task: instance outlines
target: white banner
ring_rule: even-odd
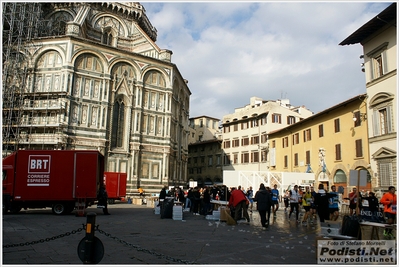
[[[317,254],[318,264],[337,265],[341,265],[345,264],[350,265],[370,265],[368,264],[396,265],[397,261],[396,256],[396,249],[395,240],[318,240]]]

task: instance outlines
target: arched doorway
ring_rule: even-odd
[[[335,172],[333,180],[333,184],[336,186],[337,190],[341,187],[340,186],[344,188],[344,192],[343,194],[344,196],[348,194],[349,192],[348,181],[346,173],[343,170],[339,169]]]

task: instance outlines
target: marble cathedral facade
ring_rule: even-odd
[[[158,193],[162,185],[187,185],[187,146],[190,91],[186,81],[171,60],[172,51],[161,49],[156,45],[157,32],[148,19],[143,6],[137,2],[127,3],[106,2],[100,3],[80,3],[43,3],[43,17],[49,30],[48,34],[30,43],[26,60],[26,67],[30,70],[27,81],[28,85],[24,97],[24,105],[21,126],[19,147],[34,149],[70,149],[99,150],[106,158],[106,171],[124,172],[128,173],[128,193],[136,193],[139,186],[150,192]]]

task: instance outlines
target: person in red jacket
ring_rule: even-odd
[[[250,222],[249,213],[248,215],[246,200],[247,202],[247,198],[242,190],[233,188],[231,192],[230,198],[228,203],[235,208],[235,212],[234,217],[236,223],[239,218],[241,214],[241,208],[243,211],[243,215],[247,220],[248,224]]]
[[[380,203],[384,205],[384,214],[387,219],[387,223],[390,224],[394,224],[395,222],[396,216],[397,198],[395,192],[396,191],[394,186],[391,186],[388,188],[388,192],[384,194],[380,201]],[[387,236],[392,236],[392,229],[388,229],[384,230],[384,235]]]

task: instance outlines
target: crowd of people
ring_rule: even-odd
[[[160,194],[160,199],[164,199],[166,196],[173,197],[178,201],[182,203],[185,211],[191,212],[195,215],[207,215],[212,213],[214,207],[210,200],[215,200],[226,201],[230,210],[231,215],[235,221],[244,220],[249,223],[250,219],[249,213],[253,213],[254,203],[256,203],[256,209],[259,213],[262,227],[268,228],[271,214],[276,219],[280,201],[284,203],[284,211],[289,221],[294,213],[296,223],[305,226],[309,224],[315,224],[318,216],[319,222],[325,222],[325,220],[330,220],[334,221],[338,220],[340,213],[340,197],[336,186],[332,184],[330,192],[326,190],[323,184],[319,184],[317,192],[312,185],[302,187],[295,185],[281,195],[276,184],[272,189],[261,183],[258,190],[254,191],[252,187],[245,189],[240,186],[228,188],[224,185],[218,186],[218,185],[190,188],[186,191],[178,187],[173,188],[167,192],[167,187],[163,188]],[[368,203],[368,209],[372,214],[376,214],[380,209],[380,204],[384,206],[383,212],[387,224],[393,224],[396,220],[396,200],[395,187],[390,186],[387,193],[385,193],[379,201],[374,192],[369,192],[365,194],[358,193],[355,186],[346,198],[341,198],[349,200],[350,215],[359,214],[359,211],[364,208],[361,204],[365,199]],[[393,235],[390,231],[386,235]]]

